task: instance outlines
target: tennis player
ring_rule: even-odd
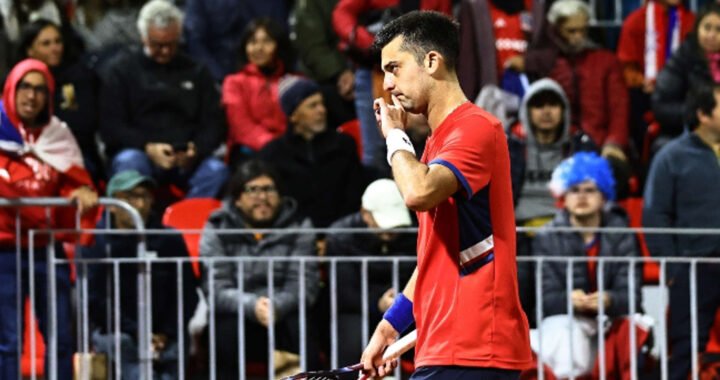
[[[518,295],[515,250],[515,231],[508,148],[502,126],[496,118],[467,101],[457,79],[456,68],[459,46],[457,24],[441,13],[415,11],[402,16],[387,24],[375,38],[375,47],[381,50],[381,63],[384,74],[384,88],[391,96],[391,105],[381,98],[375,100],[376,117],[386,141],[389,161],[397,184],[408,207],[416,211],[419,219],[418,254],[417,268],[403,291],[378,325],[362,356],[364,372],[372,376],[384,376],[393,369],[397,361],[383,361],[381,355],[384,348],[395,340],[412,322],[416,323],[418,334],[413,379],[518,379],[520,370],[532,366],[527,320],[521,309]],[[418,160],[405,130],[407,113],[422,114],[427,117],[431,130],[423,156]]]

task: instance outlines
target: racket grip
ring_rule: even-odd
[[[417,337],[417,330],[413,330],[413,331],[404,336],[388,347],[385,351],[383,355],[383,359],[384,361],[396,359],[400,357],[400,356],[414,347],[416,343]]]

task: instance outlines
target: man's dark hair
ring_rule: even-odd
[[[282,187],[277,174],[272,166],[265,162],[257,159],[252,159],[240,165],[230,180],[228,187],[228,192],[232,200],[237,200],[244,191],[247,183],[257,178],[264,176],[270,177],[273,181],[278,190],[281,195],[283,194]]]
[[[459,25],[443,13],[431,11],[412,11],[386,24],[376,36],[373,45],[374,50],[379,51],[397,37],[402,35],[403,39],[402,50],[411,52],[415,57],[418,63],[422,64],[426,54],[431,51],[437,51],[444,57],[445,63],[449,71],[455,71],[459,53]]]
[[[704,84],[692,88],[688,94],[685,105],[685,123],[688,128],[692,130],[699,126],[700,122],[697,116],[697,111],[708,116],[712,114],[717,104],[715,97],[715,92],[720,93],[720,85],[712,85]]]
[[[266,17],[262,17],[251,20],[244,29],[240,37],[239,63],[241,67],[248,63],[248,58],[246,48],[249,41],[260,28],[265,31],[271,39],[275,41],[276,45],[275,56],[282,62],[285,71],[292,71],[294,63],[294,55],[287,32],[277,22],[270,18]]]
[[[527,103],[528,107],[541,107],[549,104],[552,105],[559,105],[564,107],[564,103],[562,98],[560,94],[553,90],[547,89],[546,90],[542,90],[536,93],[529,99]]]

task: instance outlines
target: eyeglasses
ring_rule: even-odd
[[[17,86],[17,91],[20,92],[33,92],[36,94],[47,94],[49,90],[47,86],[48,85],[33,85],[29,83],[25,82],[20,82]]]
[[[263,186],[245,186],[244,193],[248,194],[252,196],[259,196],[260,194],[271,195],[277,195],[277,188],[273,185],[265,185]]]
[[[589,195],[598,193],[599,191],[600,190],[595,187],[582,187],[584,188],[576,187],[572,187],[568,189],[568,193],[573,194],[584,194]]]

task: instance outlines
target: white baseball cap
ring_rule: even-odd
[[[409,211],[395,182],[389,179],[378,179],[370,184],[366,189],[362,197],[362,208],[371,213],[379,227],[385,229],[407,226],[411,226],[411,219]]]

